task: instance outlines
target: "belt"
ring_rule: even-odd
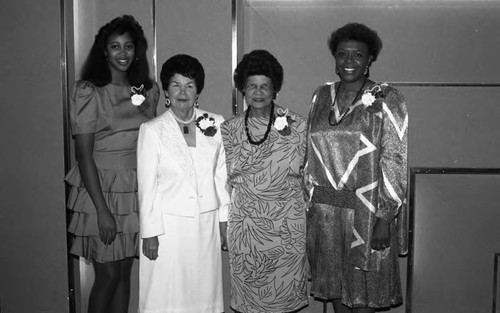
[[[315,186],[313,194],[311,201],[314,203],[318,203],[330,205],[340,207],[353,208],[357,207],[356,206],[357,197],[355,191],[343,190],[337,190],[330,188],[319,186]]]

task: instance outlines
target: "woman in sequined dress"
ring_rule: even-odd
[[[364,312],[373,312],[378,308],[386,308],[403,303],[398,263],[398,253],[406,253],[406,201],[408,115],[404,98],[397,90],[385,83],[377,83],[369,79],[369,67],[375,62],[383,45],[377,33],[363,24],[350,23],[333,32],[329,40],[329,47],[335,60],[336,73],[341,81],[320,86],[314,93],[309,116],[308,150],[304,181],[312,202],[307,217],[307,246],[312,278],[311,292],[315,297],[333,302],[335,313]]]

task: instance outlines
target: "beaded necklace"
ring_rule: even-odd
[[[272,100],[271,104],[269,122],[267,126],[267,128],[263,138],[257,141],[252,140],[248,127],[248,122],[250,110],[250,108],[248,108],[245,114],[244,122],[245,128],[245,132],[248,140],[250,144],[254,145],[258,145],[257,146],[261,144],[267,139],[271,129],[272,124],[274,120],[274,103]]]
[[[337,96],[342,82],[339,82],[336,89],[335,93],[335,97],[332,106],[332,108],[329,113],[328,120],[329,124],[332,126],[337,126],[341,123],[344,118],[350,111],[352,107],[355,103],[363,89],[366,83],[366,79],[365,79],[362,86],[361,86],[352,102],[349,106],[344,112],[341,116],[338,121],[332,123],[334,112],[334,107],[337,102]]]
[[[174,110],[170,110],[175,120],[179,123],[183,125],[183,133],[185,134],[189,134],[189,124],[194,121],[195,117],[196,119],[196,113],[194,109],[193,112],[193,113],[190,119],[186,121],[179,118],[176,115],[173,111]]]

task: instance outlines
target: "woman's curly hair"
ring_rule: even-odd
[[[130,35],[134,43],[135,49],[135,57],[127,72],[127,77],[130,84],[137,87],[143,84],[148,91],[152,86],[152,82],[149,76],[149,68],[146,53],[148,47],[147,40],[144,34],[143,29],[133,16],[129,15],[124,15],[114,19],[110,22],[101,27],[96,36],[89,54],[82,69],[82,80],[90,81],[97,86],[103,86],[109,84],[112,79],[108,64],[107,58],[105,54],[106,49],[106,45],[110,37],[114,35],[121,35],[126,34]]]
[[[329,49],[334,57],[338,46],[341,42],[350,41],[356,41],[365,43],[368,48],[368,51],[372,58],[370,64],[376,61],[379,54],[382,48],[382,42],[376,31],[373,30],[363,24],[357,23],[349,23],[344,26],[332,32],[329,38],[328,43]]]
[[[201,63],[196,58],[189,55],[183,54],[178,54],[173,56],[163,63],[161,71],[160,78],[162,85],[162,90],[167,90],[171,79],[175,74],[179,74],[183,76],[194,80],[197,88],[197,92],[199,95],[204,88],[205,74],[204,69]]]
[[[283,80],[283,68],[276,58],[271,53],[266,50],[254,50],[247,54],[245,54],[235,70],[234,77],[234,82],[237,89],[244,95],[245,85],[248,77],[256,75],[262,75],[267,77],[271,80],[275,94],[279,92],[282,86]]]

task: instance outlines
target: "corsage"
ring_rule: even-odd
[[[144,86],[142,83],[140,87],[138,87],[132,86],[131,89],[132,93],[131,98],[132,104],[137,107],[139,107],[146,99],[145,95],[144,94]]]
[[[379,112],[382,110],[382,105],[384,97],[385,99],[385,94],[384,89],[389,86],[386,82],[381,84],[376,84],[370,89],[365,90],[362,96],[361,100],[362,104],[366,107],[368,111],[372,113]]]
[[[288,109],[284,110],[278,107],[277,111],[277,115],[276,117],[273,125],[276,130],[283,136],[287,136],[291,134],[291,127],[290,129],[291,124],[295,121],[289,114],[288,116]]]
[[[217,132],[217,128],[215,124],[215,119],[212,117],[208,117],[210,116],[206,113],[203,114],[196,119],[196,125],[204,135],[211,137],[213,137]]]

